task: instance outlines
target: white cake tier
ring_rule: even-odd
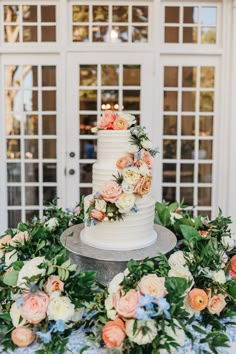
[[[125,215],[123,220],[111,222],[112,221],[103,222],[99,222],[95,225],[87,226],[85,223],[85,227],[81,234],[81,238],[83,242],[93,247],[101,249],[121,251],[125,251],[139,249],[147,247],[154,243],[156,241],[157,235],[154,229],[154,211],[155,201],[150,196],[146,196],[138,199],[136,204],[138,208],[138,213],[132,211]],[[85,209],[89,205],[92,195],[85,197]]]

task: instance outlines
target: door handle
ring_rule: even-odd
[[[69,156],[73,158],[74,156],[75,158],[75,151],[74,153],[73,151],[69,153]]]
[[[74,175],[75,174],[75,170],[74,169],[70,169],[69,172],[70,175]]]

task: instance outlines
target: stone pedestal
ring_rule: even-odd
[[[87,245],[81,241],[80,234],[85,224],[79,224],[71,227],[64,231],[61,237],[61,242],[66,249],[70,258],[78,265],[78,269],[87,271],[88,270],[97,271],[97,280],[106,285],[116,274],[125,270],[128,260],[133,259],[139,261],[149,257],[155,257],[160,253],[165,254],[171,251],[176,246],[177,240],[175,235],[168,229],[159,225],[154,225],[154,227],[157,232],[157,239],[155,243],[148,247],[137,250],[129,251],[123,251],[101,250]]]

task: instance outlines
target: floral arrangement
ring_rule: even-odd
[[[105,112],[98,123],[98,129],[113,130],[130,130],[130,136],[131,148],[126,155],[120,157],[116,162],[116,167],[118,171],[117,175],[113,175],[114,179],[104,184],[103,189],[95,193],[86,212],[85,219],[87,225],[96,224],[102,221],[113,221],[123,219],[124,216],[131,211],[137,212],[138,210],[136,203],[138,197],[142,197],[149,193],[152,180],[152,172],[153,158],[157,152],[157,150],[152,149],[152,144],[144,128],[137,126],[133,126],[135,123],[135,117],[129,114],[118,114],[111,112]]]

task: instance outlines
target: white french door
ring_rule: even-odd
[[[94,126],[104,110],[125,111],[134,114],[138,119],[147,129],[151,134],[152,128],[152,89],[153,61],[152,54],[132,53],[91,53],[82,54],[68,54],[67,69],[67,118],[66,181],[66,205],[74,205],[79,199],[80,195],[91,193],[92,181],[92,165],[96,159],[96,136],[91,134],[90,129]]]

